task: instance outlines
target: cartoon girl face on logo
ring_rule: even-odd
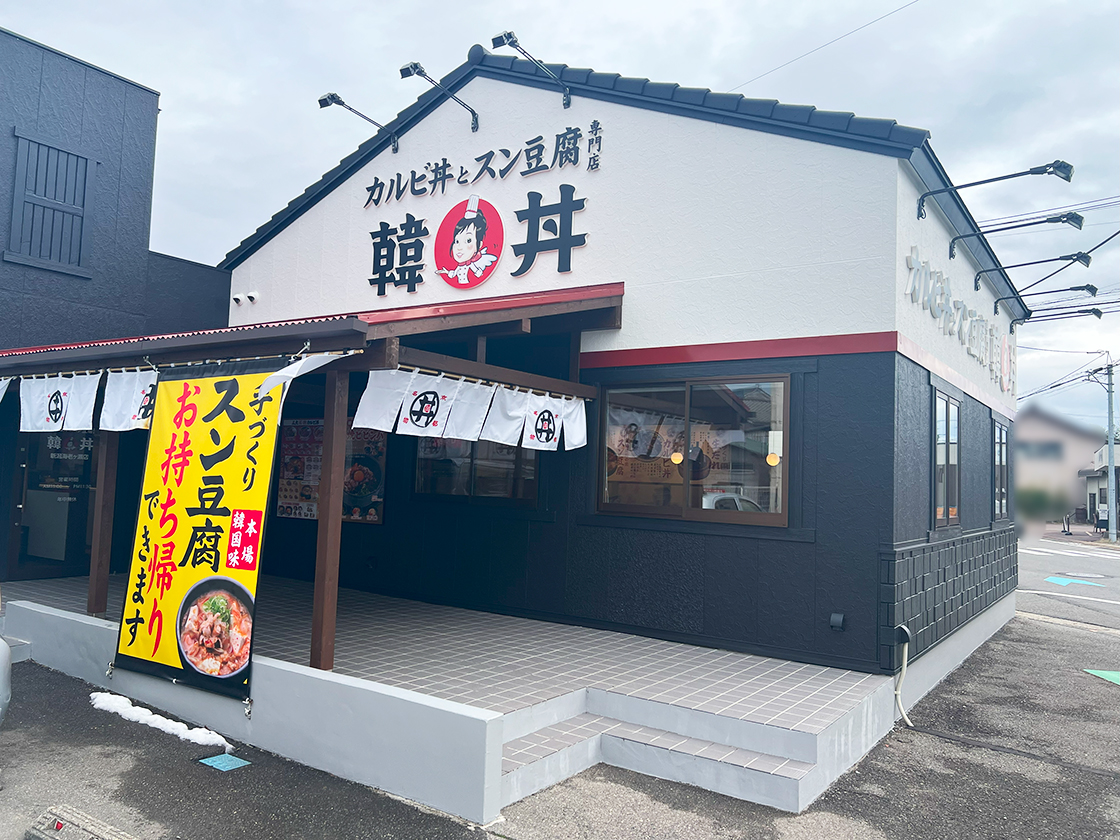
[[[504,242],[504,233],[501,219],[496,209],[477,195],[472,195],[469,199],[456,205],[444,218],[437,233],[434,250],[437,273],[452,287],[466,289],[480,285],[492,274],[500,258]]]

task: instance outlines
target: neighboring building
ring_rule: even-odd
[[[148,251],[158,104],[156,91],[0,28],[0,348],[26,348],[225,327],[230,272]],[[20,505],[0,543],[0,578],[81,573],[89,567],[90,459],[68,480],[73,492],[58,493],[60,463],[39,452],[41,435],[18,435],[18,402],[15,387],[0,409],[0,509]],[[126,441],[126,462],[142,457],[142,442]],[[123,506],[120,528],[128,531],[135,503]]]
[[[1028,493],[1036,509],[1031,512],[1056,518],[1084,504],[1086,480],[1078,471],[1092,460],[1094,451],[1106,441],[1104,430],[1078,424],[1043,408],[1036,403],[1030,403],[1019,412],[1016,422],[1012,449],[1014,466],[1014,486],[1016,493]],[[1084,521],[1084,511],[1078,515]]]
[[[1106,441],[1093,455],[1089,467],[1078,472],[1079,479],[1084,482],[1084,502],[1088,521],[1097,527],[1107,529],[1109,516],[1108,511],[1108,446]],[[1120,458],[1120,437],[1114,445],[1114,453]]]

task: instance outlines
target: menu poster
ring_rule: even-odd
[[[318,490],[322,469],[323,421],[318,419],[301,420],[285,420],[282,427],[280,473],[277,497],[277,515],[284,518],[318,519]],[[342,521],[380,524],[383,520],[384,483],[387,436],[385,432],[363,428],[353,429],[351,417],[347,422],[347,437],[344,476]]]

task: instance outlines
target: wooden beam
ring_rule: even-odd
[[[362,371],[381,369],[394,369],[398,366],[399,358],[399,338],[385,338],[370,342],[362,353],[354,354],[329,366],[331,370]]]
[[[569,337],[569,355],[568,378],[573,381],[578,381],[580,373],[580,358],[582,333],[579,331],[572,331]]]
[[[486,364],[487,338],[485,334],[476,335],[472,349],[472,360],[476,362]]]
[[[94,491],[92,544],[91,549],[87,601],[87,614],[100,617],[104,616],[107,610],[107,602],[118,462],[119,432],[99,431],[98,436],[98,457]]]
[[[616,306],[582,312],[551,316],[537,319],[534,323],[533,330],[536,334],[553,334],[563,332],[570,332],[600,330],[617,330],[622,328],[622,306]]]
[[[367,338],[371,339],[387,337],[412,335],[457,329],[464,329],[527,319],[533,319],[622,306],[622,295],[525,306],[513,308],[461,313],[440,314],[422,318],[376,322],[370,324]]]
[[[402,346],[400,350],[400,364],[435,370],[539,390],[593,399],[598,398],[598,389],[578,382],[553,378],[458,358]]]
[[[332,369],[327,370],[324,409],[324,434],[318,502],[318,528],[312,624],[310,667],[326,670],[333,670],[335,642],[342,505],[346,436],[349,372]]]

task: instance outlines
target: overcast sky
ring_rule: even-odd
[[[463,62],[469,48],[508,28],[541,60],[883,118],[931,130],[933,147],[955,184],[978,180],[1062,158],[1077,167],[1072,184],[1053,177],[1027,177],[962,193],[978,221],[1120,196],[1120,3],[1110,0],[1059,3],[1025,0],[923,0],[752,83],[744,83],[902,6],[907,0],[744,0],[740,2],[587,2],[348,2],[344,0],[182,3],[57,0],[47,3],[1,1],[1,26],[161,91],[151,248],[212,265],[366,138],[368,125],[340,108],[318,109],[317,96],[331,90],[379,122],[387,122],[426,89],[422,79],[400,80],[398,67],[416,59],[437,79]],[[1089,249],[1120,228],[1120,205],[1085,213],[1085,229],[1048,225],[990,239],[1005,266]],[[1120,314],[1020,327],[1020,345],[1069,351],[1108,350],[1120,362]],[[1094,254],[1090,269],[1075,265],[1039,289],[1093,282],[1104,299],[1120,297],[1120,237]],[[1094,360],[1094,356],[1024,350],[1019,353],[1019,393],[1025,395]],[[1054,392],[1047,404],[1077,421],[1105,425],[1105,392],[1099,385],[1088,383]],[[1020,288],[1058,266],[1040,266],[1010,272]]]

